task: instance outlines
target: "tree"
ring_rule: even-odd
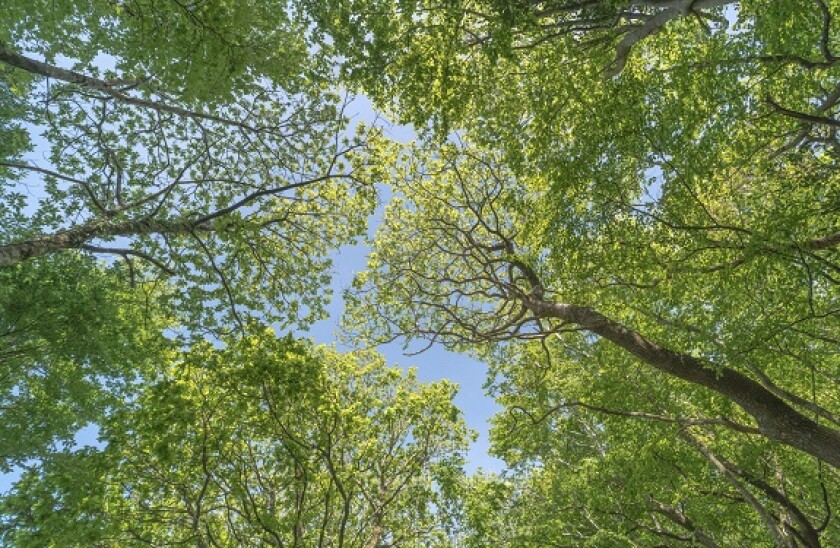
[[[304,324],[321,313],[331,250],[363,233],[372,202],[371,177],[362,154],[366,137],[348,135],[340,100],[329,89],[321,62],[302,54],[299,27],[280,10],[278,31],[268,34],[267,48],[289,48],[289,56],[270,55],[271,64],[259,63],[249,22],[263,14],[264,5],[243,5],[231,11],[243,18],[225,19],[229,6],[217,1],[187,9],[176,2],[132,2],[122,5],[93,3],[80,17],[105,17],[106,22],[93,33],[101,42],[70,40],[65,44],[56,43],[62,34],[80,31],[72,17],[66,29],[32,27],[32,21],[11,19],[0,35],[0,60],[6,68],[5,92],[19,107],[31,133],[41,127],[49,160],[46,165],[22,159],[20,147],[1,160],[4,173],[17,175],[19,182],[4,187],[4,204],[12,217],[0,246],[0,269],[27,259],[71,249],[124,259],[134,276],[154,275],[167,281],[169,301],[194,328],[211,329],[216,321],[240,326],[248,314],[267,314],[276,321]],[[229,65],[242,49],[247,66],[229,67],[230,80],[214,89],[192,89],[215,81],[219,67],[183,52],[196,33],[206,55],[230,47]],[[181,59],[191,67],[188,76],[165,67],[167,59]],[[149,50],[149,74],[139,73],[135,60]],[[171,13],[173,21],[165,26],[150,25],[148,19]],[[68,69],[49,61],[61,53],[74,64]],[[193,30],[169,42],[161,40],[185,27]],[[26,54],[23,47],[45,54],[45,62]],[[35,200],[26,197],[30,185],[40,186]],[[141,42],[147,45],[137,51],[125,46]],[[15,95],[27,97],[23,108]]]
[[[371,273],[359,281],[360,288],[371,291],[374,307],[363,307],[358,319],[369,318],[367,333],[430,339],[458,347],[460,343],[538,339],[559,335],[571,345],[580,330],[599,337],[665,374],[711,390],[745,410],[763,435],[840,467],[838,431],[806,416],[798,407],[836,425],[831,392],[824,394],[826,406],[796,395],[797,378],[782,374],[779,382],[773,382],[773,367],[799,365],[767,359],[773,351],[763,339],[781,337],[795,356],[819,353],[822,344],[831,345],[831,331],[835,318],[832,299],[816,300],[814,286],[798,287],[801,264],[780,259],[752,258],[753,268],[738,268],[746,280],[727,270],[728,284],[760,283],[773,273],[785,289],[785,294],[755,295],[736,301],[730,293],[718,304],[697,271],[673,272],[670,283],[632,283],[624,280],[644,278],[644,269],[658,271],[665,263],[657,252],[673,234],[657,223],[647,226],[636,216],[617,214],[606,228],[608,232],[561,233],[555,226],[543,233],[538,225],[545,223],[539,195],[530,197],[526,182],[495,166],[495,159],[478,151],[452,148],[435,152],[440,156],[427,165],[409,166],[417,174],[403,185],[404,198],[393,206],[372,258]],[[762,320],[761,310],[773,310],[765,330],[743,347],[743,335],[728,341],[725,335],[702,337],[704,333],[727,332],[720,323],[729,320],[734,328],[744,329],[742,317],[753,327]],[[597,305],[613,314],[622,313],[656,336],[667,332],[678,350],[666,348],[593,307]],[[548,236],[567,241],[557,246],[568,250],[562,262],[540,243]],[[689,307],[691,294],[708,298],[685,314],[677,306]],[[820,270],[809,262],[814,284],[820,275],[831,277],[825,266]],[[833,359],[827,346],[828,363],[822,365],[830,375]],[[677,245],[665,248],[663,254],[683,252]],[[703,309],[717,305],[716,314],[708,318]],[[580,254],[587,268],[580,270],[574,254]],[[411,247],[395,245],[397,238],[413,242]],[[789,242],[792,248],[806,247],[812,243]],[[642,257],[644,244],[652,246],[651,253]],[[685,238],[684,230],[676,229],[674,235]],[[588,254],[602,252],[596,262]],[[721,269],[714,262],[709,275]],[[792,339],[802,338],[797,349]],[[824,370],[815,364],[814,374]],[[702,234],[697,245],[707,242]],[[584,345],[596,340],[583,338]]]
[[[831,516],[838,486],[836,473],[799,452],[784,450],[752,435],[733,435],[722,416],[710,414],[715,406],[675,383],[664,383],[641,370],[617,361],[607,346],[563,353],[553,344],[553,353],[564,355],[549,368],[542,348],[535,346],[507,356],[509,365],[495,365],[508,376],[496,382],[495,391],[507,411],[496,418],[491,437],[495,449],[511,466],[504,478],[476,478],[466,503],[468,537],[478,547],[489,532],[501,536],[495,543],[503,545],[542,546],[549,544],[595,546],[634,545],[679,545],[722,546],[739,545],[830,546],[836,543],[838,526]],[[534,362],[543,362],[543,368],[527,367]],[[635,388],[621,390],[628,382]]]
[[[186,339],[242,329],[252,315],[283,325],[304,325],[323,313],[332,250],[364,233],[374,195],[365,152],[373,137],[348,130],[343,101],[329,86],[330,67],[305,45],[301,23],[286,3],[210,1],[190,4],[167,0],[116,2],[7,2],[0,28],[0,274],[0,420],[0,466],[6,470],[61,450],[85,424],[99,424],[163,362],[162,355]]]
[[[686,229],[665,217],[677,213],[651,206],[651,216],[590,211],[586,203],[567,206],[581,215],[562,228],[553,223],[551,207],[562,207],[546,197],[541,177],[514,176],[498,154],[466,143],[411,155],[393,184],[398,194],[377,237],[368,272],[359,278],[349,325],[362,325],[356,335],[380,341],[401,337],[419,339],[478,354],[496,363],[501,401],[523,423],[510,423],[495,440],[496,451],[515,463],[518,446],[522,465],[540,463],[534,473],[581,466],[580,461],[552,450],[570,443],[567,422],[582,408],[589,430],[605,432],[603,441],[589,443],[598,476],[640,478],[634,489],[621,492],[641,503],[663,469],[661,458],[641,459],[637,449],[648,436],[668,446],[689,444],[690,463],[674,458],[686,475],[666,475],[667,481],[697,485],[715,462],[729,462],[737,500],[750,500],[746,494],[759,489],[759,500],[744,507],[766,514],[772,526],[742,529],[741,514],[725,513],[733,522],[706,532],[704,520],[694,516],[684,521],[721,544],[739,530],[747,541],[770,531],[778,541],[793,529],[813,541],[823,518],[811,517],[786,529],[791,510],[767,511],[764,506],[782,504],[762,489],[770,484],[777,494],[798,483],[813,489],[791,506],[809,505],[808,516],[816,516],[838,491],[836,472],[825,472],[820,461],[839,466],[835,342],[836,321],[832,249],[805,241],[770,244],[754,233],[762,225],[750,223],[751,213],[765,218],[763,183],[778,188],[776,180],[753,179],[749,197],[741,185],[709,189],[702,202],[704,216],[732,220],[732,205],[741,203],[733,230],[749,235],[740,243],[715,241],[703,230]],[[679,508],[674,501],[655,496],[644,508]],[[807,205],[809,193],[822,194],[822,188],[810,185],[794,189]],[[591,512],[599,499],[566,492],[562,498],[594,501],[579,511]],[[633,524],[648,523],[653,511],[626,518]],[[626,424],[646,419],[666,424],[655,428]],[[599,534],[618,534],[613,517]],[[620,435],[612,435],[612,421],[621,422]],[[733,470],[764,483],[757,487]],[[543,427],[527,430],[528,418]],[[564,486],[562,476],[545,480]],[[616,472],[610,464],[624,457]],[[694,195],[683,196],[700,208]],[[699,510],[709,502],[697,497]]]
[[[178,2],[153,0],[121,3],[60,1],[39,8],[51,17],[31,18],[39,6],[30,2],[10,2],[0,29],[0,235],[0,276],[4,280],[0,313],[0,389],[3,468],[43,454],[116,405],[141,374],[147,374],[165,343],[160,332],[194,337],[240,328],[252,314],[282,323],[303,325],[323,312],[330,251],[362,233],[373,196],[362,154],[365,136],[347,133],[340,100],[326,87],[326,66],[307,52],[293,14],[283,4],[204,2],[190,6]]]
[[[692,458],[687,475],[669,474],[668,481],[683,484],[705,476],[704,466],[733,479],[726,492],[750,509],[762,535],[777,543],[814,544],[809,529],[819,529],[822,492],[830,501],[838,490],[835,476],[818,461],[840,467],[836,348],[838,237],[836,2],[355,2],[331,17],[333,6],[311,7],[323,32],[346,54],[345,74],[402,119],[427,128],[427,144],[405,158],[395,186],[399,199],[380,232],[368,273],[357,281],[356,310],[348,323],[365,322],[359,332],[376,340],[407,338],[438,342],[497,362],[498,395],[527,424],[527,416],[546,425],[530,438],[497,434],[496,449],[563,485],[553,450],[564,443],[564,420],[581,412],[595,431],[606,430],[606,454],[593,456],[600,471],[648,435]],[[811,524],[790,524],[794,510],[745,477],[758,478],[783,493],[788,480],[777,480],[768,471],[778,469],[778,477],[794,477],[812,490],[797,503],[810,508]],[[658,518],[681,519],[675,501],[660,497],[644,505]],[[694,515],[665,532],[691,536],[685,524],[707,524]],[[575,383],[592,372],[601,383],[597,393]],[[610,421],[623,421],[632,436],[614,437]],[[643,504],[644,480],[627,493]],[[720,523],[705,533],[726,545]],[[627,521],[656,529],[649,517]],[[632,463],[642,469],[656,466],[654,459]],[[613,519],[605,529],[614,534],[620,526]],[[564,500],[581,500],[573,491]]]
[[[4,23],[0,29],[0,44],[9,49],[24,49],[53,63],[61,56],[74,63],[76,70],[103,69],[97,62],[97,56],[109,56],[117,72],[131,81],[151,89],[165,90],[192,104],[223,103],[231,100],[256,80],[264,79],[288,89],[301,90],[308,86],[307,75],[315,68],[294,6],[284,0],[229,2],[218,0],[190,3],[173,0],[130,0],[115,2],[100,0],[14,1],[6,2]]]
[[[792,103],[811,113],[813,94],[826,96],[836,59],[832,51],[834,3],[821,0],[763,1],[701,0],[554,1],[550,2],[470,0],[441,3],[429,1],[355,0],[351,2],[305,2],[306,9],[319,28],[324,45],[341,54],[344,74],[398,116],[422,126],[431,118],[443,124],[458,126],[482,114],[481,124],[497,141],[513,139],[525,127],[524,140],[546,135],[557,122],[584,135],[612,127],[609,122],[621,118],[622,140],[632,142],[628,107],[642,111],[632,117],[655,116],[665,120],[679,114],[682,127],[710,120],[701,114],[718,114],[723,122],[743,113],[735,105],[766,108],[765,97],[772,86],[801,77],[813,82],[803,88],[782,85]],[[698,88],[706,93],[675,97],[651,92],[664,88],[676,90],[711,78],[726,86]],[[736,99],[754,95],[760,100],[748,106],[737,100],[719,103],[718,98]],[[830,93],[816,114],[828,112],[837,101]],[[669,109],[657,114],[663,105],[683,106],[682,113]],[[714,112],[717,105],[727,103],[732,113]],[[737,75],[750,75],[754,80],[737,85]],[[638,102],[638,91],[651,103]],[[622,94],[613,93],[619,80]]]
[[[80,252],[121,256],[130,279],[167,281],[159,291],[192,329],[247,328],[250,314],[286,324],[318,315],[327,250],[362,233],[372,197],[367,181],[390,178],[395,196],[376,242],[369,271],[358,278],[347,323],[364,340],[419,339],[481,356],[493,365],[492,389],[506,407],[494,430],[495,450],[514,467],[506,477],[476,479],[468,488],[461,536],[466,543],[529,544],[756,544],[819,546],[838,542],[832,505],[840,490],[840,413],[838,359],[838,111],[837,2],[827,0],[554,2],[354,0],[301,3],[304,13],[245,3],[240,13],[221,0],[194,5],[140,0],[118,4],[96,2],[40,32],[15,3],[11,25],[0,33],[2,135],[3,175],[44,174],[48,199],[31,215],[21,183],[3,188],[8,237],[0,248],[7,268],[23,268],[25,256],[57,260]],[[106,451],[55,455],[26,477],[8,507],[20,542],[61,531],[28,508],[72,509],[88,538],[127,534],[161,543],[175,529],[202,543],[229,536],[303,539],[309,530],[332,531],[332,510],[310,527],[299,481],[286,493],[291,522],[259,522],[272,500],[246,501],[241,482],[277,454],[250,456],[248,443],[225,449],[230,432],[214,437],[212,393],[186,389],[206,381],[174,372],[143,394],[145,406],[114,415]],[[397,156],[374,138],[375,166],[359,153],[361,143],[339,140],[345,123],[325,84],[335,74],[330,59],[341,59],[342,83],[370,94],[386,111],[421,128],[422,142]],[[292,63],[272,56],[262,65],[256,37],[231,12],[251,21],[279,18],[281,31],[268,42],[273,51],[289,43]],[[22,161],[24,121],[43,125],[53,149],[49,167]],[[168,509],[164,522],[144,521],[128,508],[126,522],[107,521],[102,504],[132,504],[143,511]],[[328,470],[318,484],[348,505],[344,477],[315,457]],[[114,493],[97,490],[105,469],[127,471]],[[149,471],[130,458],[145,439],[156,452]],[[84,472],[91,497],[68,487],[67,467]],[[411,499],[409,523],[423,523],[436,507]],[[88,41],[78,30],[103,15],[107,24]],[[362,542],[391,541],[382,529],[358,530]],[[193,351],[200,359],[226,370],[207,345]],[[221,78],[201,62],[218,57],[230,79]],[[169,29],[148,26],[160,13],[178,19]],[[187,72],[166,71],[166,58],[184,58]],[[303,440],[293,415],[278,423]],[[113,54],[114,69],[93,60],[100,51]],[[182,429],[169,439],[156,416]],[[66,54],[48,34],[71,36]],[[424,482],[423,501],[440,493]],[[260,417],[243,406],[236,417]],[[310,470],[292,459],[291,473]],[[188,52],[193,37],[207,47]],[[176,467],[171,452],[191,467]],[[366,520],[380,524],[375,507]]]
[[[41,467],[28,471],[3,503],[4,543],[19,546],[81,542],[114,545],[192,543],[200,546],[263,543],[268,545],[411,546],[443,545],[452,488],[459,479],[468,434],[458,410],[451,404],[456,388],[446,380],[426,385],[418,383],[413,373],[389,367],[374,353],[339,354],[334,350],[287,337],[276,338],[271,330],[251,325],[246,337],[236,339],[220,350],[207,343],[199,344],[175,359],[165,373],[153,379],[103,425],[101,439],[107,446],[100,452],[91,449],[53,455]]]

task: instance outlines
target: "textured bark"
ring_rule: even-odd
[[[80,248],[93,239],[136,235],[188,233],[197,228],[197,224],[184,220],[168,221],[131,220],[113,223],[98,221],[88,223],[52,234],[39,236],[25,241],[12,243],[0,246],[0,268],[11,266],[29,259],[48,255],[62,250]]]
[[[759,383],[737,371],[724,367],[716,367],[690,355],[682,354],[662,347],[634,331],[594,310],[587,307],[531,299],[527,305],[538,317],[558,319],[575,324],[614,343],[653,367],[661,371],[697,385],[706,387],[726,397],[737,404],[754,418],[761,433],[770,439],[805,452],[840,469],[840,432],[819,424],[800,413]]]
[[[828,249],[836,247],[840,244],[840,232],[838,232],[822,238],[813,240],[807,243],[807,246],[815,250],[821,250]]]
[[[370,538],[366,544],[366,548],[375,548],[379,546],[381,539],[383,530],[381,522],[381,515],[377,514],[375,518],[375,522],[373,528]]]

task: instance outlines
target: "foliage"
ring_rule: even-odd
[[[700,495],[678,512],[697,512],[687,519],[717,543],[753,542],[762,535],[782,538],[793,529],[819,529],[824,511],[823,493],[837,494],[836,475],[806,453],[836,464],[837,392],[833,388],[837,365],[833,342],[837,319],[832,288],[832,250],[786,254],[758,251],[736,264],[655,261],[644,253],[687,253],[687,248],[663,243],[679,234],[685,247],[694,243],[680,229],[630,216],[615,216],[603,233],[536,229],[545,219],[540,180],[514,179],[495,154],[466,144],[410,155],[395,185],[399,192],[377,237],[368,272],[359,277],[347,325],[360,326],[356,335],[381,340],[396,337],[422,338],[481,355],[495,364],[497,396],[509,411],[501,417],[493,447],[512,464],[535,467],[534,472],[552,485],[569,485],[564,476],[591,465],[597,477],[639,479],[632,487],[613,488],[623,499],[602,487],[599,495],[618,505],[642,504],[653,493],[642,515],[627,515],[619,526],[614,508],[604,509],[594,495],[560,491],[561,500],[591,501],[578,511],[611,515],[598,529],[576,529],[577,539],[604,534],[606,544],[624,542],[609,536],[639,525],[685,539],[692,536],[649,521],[656,503],[679,509],[671,494],[688,497],[712,480],[722,484],[724,507],[734,498],[756,513],[747,518],[736,512],[723,513],[732,522],[707,524],[702,517],[710,503]],[[780,503],[751,483],[744,490],[760,490],[758,503],[727,484],[708,458],[680,435],[693,436],[734,467],[784,493],[796,485],[810,486],[794,496],[793,506],[807,505],[808,525],[794,524],[786,531],[785,511],[769,509]],[[742,192],[703,204],[712,215],[745,198]],[[662,272],[660,281],[634,283],[645,267]],[[750,209],[761,215],[763,201],[753,201],[737,216],[747,228]],[[588,428],[597,441],[582,438],[589,450],[581,456],[573,444]],[[664,475],[661,454],[678,453],[673,465],[673,472]],[[825,435],[825,445],[818,451],[799,442]],[[546,526],[552,532],[530,537],[535,546],[563,530]],[[655,448],[647,458],[639,449],[648,442]],[[668,427],[638,425],[638,421],[662,422]],[[707,239],[693,244],[714,253]],[[550,250],[566,249],[561,263]],[[720,265],[703,274],[692,269]],[[721,246],[720,253],[732,253],[732,246]],[[815,437],[803,434],[810,429],[821,432]],[[575,513],[559,502],[564,515]],[[762,520],[756,508],[773,517]],[[583,485],[597,490],[595,479]],[[835,534],[823,529],[826,542]],[[778,443],[800,450],[792,453]]]
[[[251,314],[286,324],[304,325],[323,314],[330,251],[362,235],[371,207],[376,169],[371,169],[365,151],[377,135],[347,132],[343,104],[330,86],[322,61],[304,54],[300,25],[279,6],[255,3],[202,2],[189,7],[174,1],[116,3],[61,2],[55,20],[41,24],[24,15],[32,7],[16,7],[0,34],[0,59],[10,106],[8,126],[26,130],[46,162],[24,156],[26,140],[0,160],[3,171],[10,180],[3,190],[3,205],[11,219],[0,246],[0,268],[34,257],[75,249],[124,260],[130,275],[165,279],[168,290],[163,296],[193,331],[225,331],[242,325]],[[142,73],[138,59],[146,60],[150,73]],[[156,17],[167,17],[167,25],[153,24]],[[270,33],[261,26],[278,23]],[[184,71],[172,58],[190,66]],[[102,17],[102,26],[89,24]],[[30,51],[45,55],[42,62]]]
[[[284,87],[291,86],[298,92],[306,86],[306,73],[317,67],[309,66],[309,55],[294,7],[285,1],[246,1],[210,0],[189,3],[170,0],[81,1],[76,0],[7,1],[4,22],[0,29],[0,43],[6,47],[18,45],[52,63],[61,57],[72,59],[77,70],[101,69],[96,56],[110,56],[116,72],[131,80],[142,81],[153,88],[160,87],[179,94],[193,103],[215,103],[231,100],[256,79],[267,79]]]
[[[89,257],[68,253],[19,264],[0,271],[0,416],[0,467],[3,471],[56,449],[56,443],[70,443],[77,430],[91,422],[97,422],[106,411],[119,407],[126,394],[130,394],[140,376],[154,369],[170,344],[161,335],[169,319],[155,310],[154,288],[143,286],[127,288],[113,271],[104,268]]]
[[[342,354],[287,337],[275,339],[272,330],[250,325],[248,336],[231,341],[223,349],[200,343],[171,363],[165,373],[147,383],[131,402],[110,417],[102,428],[103,451],[85,450],[51,456],[40,467],[27,472],[3,504],[6,523],[3,542],[18,546],[91,543],[109,545],[193,543],[200,545],[268,544],[378,546],[384,543],[412,546],[440,545],[444,540],[448,486],[458,481],[468,434],[459,412],[451,403],[456,388],[446,380],[421,386],[413,373],[386,366],[380,356],[370,353]]]
[[[832,2],[591,2],[517,3],[506,11],[493,2],[399,2],[359,0],[346,9],[358,15],[351,25],[315,9],[322,29],[347,51],[346,75],[405,120],[432,129],[423,143],[405,152],[394,185],[396,198],[377,237],[368,272],[358,278],[347,323],[357,335],[375,340],[421,339],[485,357],[495,366],[495,394],[507,409],[497,420],[494,449],[519,469],[514,495],[497,517],[518,535],[498,542],[615,545],[661,542],[802,545],[837,542],[830,507],[837,493],[838,440],[838,218],[836,4]],[[385,75],[375,82],[365,74],[373,65]],[[534,508],[541,499],[553,500],[544,513]]]
[[[0,318],[10,326],[4,403],[10,439],[23,439],[40,413],[46,426],[8,458],[19,463],[28,452],[44,455],[3,502],[8,542],[25,545],[91,543],[453,544],[518,546],[735,545],[821,546],[840,543],[833,504],[840,493],[839,307],[840,183],[837,172],[840,58],[836,0],[625,0],[621,1],[373,0],[262,2],[135,0],[116,2],[52,1],[53,19],[35,20],[24,2],[13,2],[0,33],[0,162],[2,215]],[[506,409],[494,420],[493,445],[511,468],[499,476],[458,477],[465,434],[446,383],[422,387],[367,354],[341,355],[254,329],[253,320],[306,325],[323,311],[330,251],[363,235],[378,181],[394,192],[365,271],[347,297],[350,338],[367,343],[417,339],[478,356],[491,364],[490,390]],[[348,136],[345,108],[332,85],[367,93],[387,115],[417,126],[421,140],[400,151],[373,131]],[[240,331],[220,349],[202,341],[174,356],[156,336],[171,319],[189,333]],[[107,446],[73,452],[44,449],[95,417]],[[124,328],[145,315],[157,317],[137,339]],[[142,289],[154,297],[147,313],[134,306]],[[108,375],[121,379],[118,389],[96,387]],[[145,337],[159,345],[146,354],[136,352]],[[26,154],[48,148],[45,166]],[[111,396],[137,389],[119,408]],[[117,257],[110,265],[91,262],[90,255]],[[35,200],[27,193],[41,179]]]
[[[481,545],[484,530],[501,531],[506,535],[500,545],[540,546],[548,543],[590,546],[647,546],[665,543],[709,546],[750,545],[833,545],[840,531],[831,516],[832,504],[840,489],[837,472],[805,455],[766,442],[753,434],[746,436],[733,431],[721,420],[728,405],[680,383],[655,378],[606,345],[560,350],[552,343],[552,351],[565,356],[548,367],[543,349],[535,346],[507,356],[509,365],[496,365],[507,377],[496,383],[495,391],[508,412],[496,416],[491,437],[496,451],[512,466],[505,479],[489,478],[490,485],[504,485],[506,494],[495,499],[498,507],[493,513],[471,510],[468,522],[478,521],[482,528],[470,527],[476,545]]]
[[[241,329],[252,315],[283,325],[305,325],[324,314],[332,249],[363,234],[374,195],[370,182],[374,176],[363,151],[377,136],[347,132],[342,102],[328,84],[328,67],[307,52],[298,18],[283,3],[205,2],[190,4],[170,1],[84,2],[7,2],[0,30],[0,230],[0,380],[0,453],[4,470],[61,448],[87,423],[97,424],[165,360],[160,353],[177,342],[163,336],[195,337]]]

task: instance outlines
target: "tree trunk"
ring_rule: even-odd
[[[573,323],[616,344],[658,370],[695,384],[709,388],[733,401],[753,417],[763,435],[772,440],[805,452],[840,469],[840,432],[819,424],[800,413],[759,383],[737,371],[724,367],[716,367],[690,355],[678,353],[662,347],[623,325],[587,307],[531,299],[528,303],[529,308],[540,318],[554,318]]]
[[[145,220],[130,220],[116,223],[94,221],[51,234],[39,236],[20,242],[0,245],[0,268],[11,266],[29,259],[48,255],[63,250],[77,248],[96,238],[104,238],[169,233],[187,233],[197,228],[196,223],[182,220],[165,221]]]

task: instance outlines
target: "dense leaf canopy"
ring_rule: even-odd
[[[387,367],[381,357],[368,353],[346,355],[286,338],[276,338],[271,330],[249,325],[248,334],[220,350],[205,342],[174,358],[165,372],[145,385],[135,397],[102,425],[101,441],[107,444],[103,451],[88,449],[54,455],[22,478],[15,493],[4,502],[6,532],[0,539],[11,544],[29,546],[91,544],[115,546],[189,544],[204,546],[233,545],[321,545],[378,546],[385,542],[409,546],[430,546],[444,542],[449,495],[459,478],[463,447],[469,437],[459,412],[451,403],[455,388],[448,380],[420,386],[414,374]]]
[[[301,40],[302,26],[279,5],[206,2],[192,9],[173,1],[116,4],[63,2],[51,11],[56,19],[42,24],[27,15],[32,8],[27,1],[14,8],[0,35],[4,128],[11,138],[0,164],[10,181],[3,189],[5,223],[0,252],[0,266],[71,249],[123,260],[134,276],[166,279],[165,297],[194,331],[226,331],[245,322],[248,315],[263,315],[278,322],[303,325],[322,314],[331,250],[363,233],[372,204],[374,175],[363,153],[376,136],[346,131],[345,102],[328,83],[329,72],[319,60],[305,54]],[[260,52],[266,47],[278,53],[267,56]],[[274,30],[261,32],[262,24]]]
[[[508,410],[495,421],[495,448],[514,468],[515,487],[503,489],[490,526],[508,544],[649,544],[664,541],[721,545],[772,542],[782,545],[815,545],[836,538],[829,502],[837,495],[840,437],[837,390],[838,276],[838,184],[834,113],[838,109],[835,4],[828,2],[561,2],[535,3],[362,1],[342,4],[355,18],[329,17],[336,6],[324,5],[319,20],[348,58],[345,75],[399,116],[428,128],[426,142],[404,153],[394,183],[397,196],[378,235],[368,272],[358,279],[350,321],[360,335],[384,341],[399,337],[437,342],[487,358],[497,374],[491,388]],[[372,78],[371,66],[379,66],[385,78]],[[739,503],[743,513],[723,509]]]
[[[0,271],[0,330],[2,341],[0,360],[0,467],[4,471],[48,450],[57,441],[70,442],[75,432],[89,422],[98,420],[106,410],[113,410],[132,389],[138,376],[155,369],[156,361],[169,345],[160,334],[169,324],[149,303],[155,299],[149,287],[126,288],[114,273],[99,268],[91,258],[72,253],[14,266]]]
[[[9,543],[135,542],[212,544],[558,546],[742,545],[829,546],[840,543],[835,504],[840,492],[840,185],[837,129],[840,125],[840,2],[832,0],[551,0],[380,0],[63,2],[39,6],[52,17],[33,19],[31,2],[13,2],[0,29],[0,264],[1,390],[3,457],[10,466],[39,457],[2,505]],[[425,386],[384,366],[373,354],[345,355],[274,336],[253,323],[306,326],[324,311],[331,251],[364,235],[379,183],[391,198],[371,247],[369,263],[345,298],[347,338],[361,345],[397,340],[443,346],[487,361],[489,390],[505,408],[492,422],[493,452],[509,464],[500,475],[461,476],[459,456],[466,438],[447,383]],[[419,139],[408,145],[389,142],[375,129],[349,132],[346,90],[363,93],[388,117],[415,126]],[[60,445],[87,421],[99,426],[105,446],[75,452]]]

